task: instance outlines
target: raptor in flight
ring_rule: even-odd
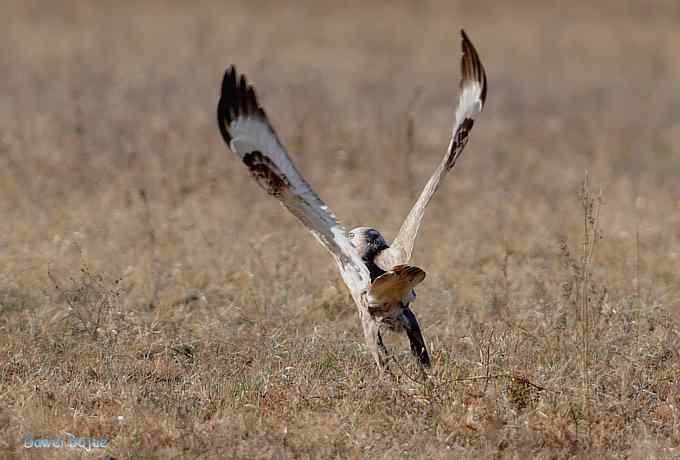
[[[424,368],[430,366],[430,358],[416,317],[410,306],[415,298],[414,287],[423,281],[425,273],[422,269],[409,265],[416,237],[426,208],[444,176],[454,167],[468,141],[470,131],[485,102],[487,85],[485,72],[476,51],[465,32],[461,30],[462,40],[461,75],[458,104],[448,149],[403,223],[395,239],[388,245],[383,236],[374,228],[362,227],[346,232],[333,213],[305,180],[294,164],[258,102],[254,89],[232,66],[225,73],[217,109],[217,119],[221,134],[230,150],[240,158],[252,176],[268,194],[278,199],[292,214],[296,216],[332,255],[358,309],[367,345],[381,373],[385,368],[389,354],[380,334],[383,328],[407,333],[411,346],[411,350]]]

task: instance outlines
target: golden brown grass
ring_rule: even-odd
[[[4,2],[0,8],[2,91],[0,108],[0,451],[10,457],[78,457],[80,451],[23,449],[22,436],[107,436],[111,445],[87,457],[202,458],[527,458],[607,457],[672,458],[680,456],[680,184],[679,7],[677,2],[526,2],[327,3],[206,2]],[[400,343],[394,381],[379,381],[364,346],[355,311],[329,257],[290,215],[258,188],[220,140],[213,115],[222,71],[231,62],[248,74],[300,168],[348,226],[375,225],[390,238],[445,148],[456,94],[460,27],[466,28],[483,58],[490,78],[489,101],[462,160],[428,210],[415,259],[429,274],[415,304],[435,363],[425,383]]]

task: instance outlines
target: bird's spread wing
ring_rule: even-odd
[[[369,311],[375,310],[380,311],[398,306],[401,301],[409,296],[414,287],[421,283],[425,279],[426,273],[418,267],[406,265],[400,265],[394,267],[374,280],[369,289],[368,294],[370,306]]]
[[[277,198],[291,213],[295,215],[335,258],[345,282],[356,299],[370,285],[370,276],[368,271],[356,250],[346,236],[345,230],[337,221],[335,216],[304,179],[294,165],[270,124],[264,111],[259,105],[253,87],[249,85],[242,74],[239,78],[236,71],[232,66],[225,73],[217,110],[218,125],[222,136],[232,152],[238,155],[260,186],[269,194]]]
[[[377,264],[386,271],[397,265],[409,263],[419,227],[423,217],[425,209],[439,186],[441,180],[455,165],[468,141],[469,133],[474,123],[475,118],[481,111],[485,102],[487,86],[485,71],[475,49],[465,33],[461,30],[462,38],[461,79],[458,105],[455,114],[455,120],[449,145],[447,152],[422,191],[420,196],[402,225],[396,237],[389,248],[381,252],[376,259]]]

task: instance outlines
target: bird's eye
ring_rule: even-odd
[[[348,235],[349,238],[352,239],[353,239],[355,235],[354,236],[354,232],[349,232]]]

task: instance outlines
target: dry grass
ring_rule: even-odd
[[[680,454],[680,180],[680,49],[677,45],[680,9],[676,1],[574,3],[528,2],[346,3],[100,2],[4,2],[0,8],[0,66],[3,83],[0,116],[0,451],[11,457],[79,456],[77,450],[24,450],[22,436],[108,436],[111,445],[87,457],[202,458],[443,458],[540,457],[677,458]],[[462,160],[428,210],[415,261],[429,273],[415,304],[435,363],[425,384],[406,354],[400,354],[396,380],[379,382],[364,345],[354,308],[329,257],[292,217],[258,188],[220,140],[213,116],[222,70],[233,62],[249,75],[300,167],[348,226],[374,225],[391,237],[446,145],[458,75],[459,27],[469,30],[490,76],[489,102]]]

